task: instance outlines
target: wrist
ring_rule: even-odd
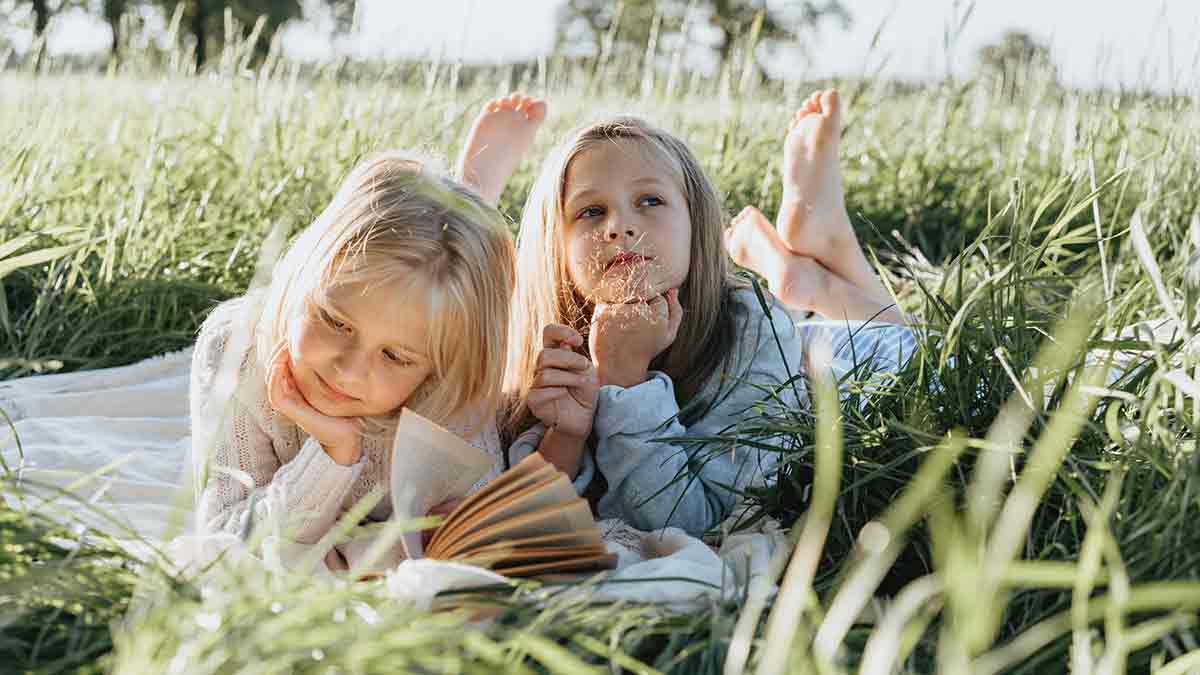
[[[619,366],[600,363],[596,364],[597,378],[600,385],[614,385],[627,388],[645,382],[648,377],[648,364],[643,366]]]
[[[586,437],[563,431],[557,428],[548,428],[538,447],[538,452],[549,462],[565,474],[572,480],[576,478],[581,465],[583,452],[586,444]]]
[[[586,442],[588,434],[581,434],[567,430],[561,427],[551,427],[546,430],[545,438],[551,438],[552,442],[565,448],[582,450],[582,448]]]
[[[357,439],[339,444],[331,444],[321,443],[321,447],[331,459],[340,465],[348,466],[357,463],[361,457],[362,451],[361,442]]]

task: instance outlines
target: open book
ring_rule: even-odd
[[[546,574],[580,573],[615,568],[617,557],[607,552],[586,500],[578,496],[569,478],[535,452],[464,499],[434,532],[426,549],[418,532],[406,534],[402,541],[407,556],[457,561],[486,567],[506,576],[536,576]],[[495,459],[446,429],[406,409],[400,416],[393,446],[391,489],[395,519],[423,518],[435,504],[464,496],[493,465]]]

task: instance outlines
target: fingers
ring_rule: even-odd
[[[537,418],[541,420],[549,428],[555,427],[559,422],[559,405],[560,401],[569,397],[568,389],[560,387],[550,387],[548,388],[535,388],[530,390],[527,399],[527,405]]]
[[[531,389],[527,399],[530,408],[536,411],[543,406],[564,398],[568,397],[569,393],[566,388],[560,387],[547,387]]]
[[[539,370],[551,368],[572,371],[584,371],[591,367],[592,363],[588,357],[569,350],[549,348],[539,352],[535,369]]]
[[[583,342],[581,335],[571,327],[560,324],[549,324],[543,330],[543,348],[547,349],[554,348],[561,348],[565,345],[573,348],[581,346]]]
[[[555,387],[582,387],[588,383],[588,377],[586,373],[575,372],[551,368],[537,371],[532,384],[532,388]]]

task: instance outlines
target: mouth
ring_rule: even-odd
[[[329,382],[319,373],[314,370],[314,374],[322,387],[322,389],[326,396],[336,401],[357,401],[357,398],[346,393]]]
[[[633,252],[622,252],[610,259],[605,266],[604,270],[606,273],[611,270],[620,266],[644,263],[654,260],[654,257],[649,257]]]

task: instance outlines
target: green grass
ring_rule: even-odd
[[[586,671],[610,660],[633,672],[716,672],[747,657],[750,669],[777,658],[789,671],[1036,672],[1151,670],[1196,648],[1200,594],[1200,463],[1196,451],[1198,353],[1183,342],[1197,331],[1200,131],[1195,98],[1059,91],[1033,82],[1015,101],[975,83],[903,88],[876,81],[847,81],[848,125],[842,148],[851,215],[904,305],[923,321],[922,349],[886,390],[760,422],[758,433],[792,437],[778,485],[751,496],[793,532],[798,546],[774,603],[747,589],[731,601],[683,614],[652,606],[578,604],[532,586],[469,595],[498,615],[465,631],[470,611],[426,615],[389,604],[378,586],[325,587],[306,580],[226,576],[204,594],[151,565],[139,571],[113,542],[56,525],[39,514],[0,508],[0,657],[20,670],[162,672],[181,662],[193,672],[416,670],[425,672]],[[548,61],[540,68],[471,70],[433,63],[370,69],[341,64],[305,69],[270,60],[256,72],[238,71],[236,51],[201,78],[134,58],[117,74],[0,72],[0,377],[124,364],[187,345],[211,306],[246,289],[270,233],[290,234],[313,219],[356,159],[379,148],[416,147],[450,158],[482,100],[518,87],[548,97],[553,110],[532,154],[537,158],[567,129],[599,111],[634,110],[648,115],[689,141],[734,211],[750,203],[774,215],[783,125],[810,85],[732,86],[722,79],[683,78],[669,94],[664,73],[646,93],[622,76],[637,64]],[[1087,356],[1115,346],[1144,350],[1111,384],[1088,382]],[[1184,331],[1166,344],[1110,341],[1136,321],[1180,315]],[[536,167],[524,165],[501,202],[515,222]],[[852,621],[874,595],[873,622]]]

